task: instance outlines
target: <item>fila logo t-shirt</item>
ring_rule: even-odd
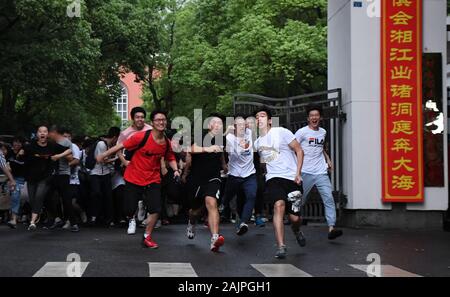
[[[320,174],[327,174],[328,165],[327,165],[323,151],[325,142],[326,134],[326,129],[321,128],[317,131],[310,128],[307,126],[298,130],[295,134],[296,138],[300,144],[304,152],[304,159],[302,169],[302,173],[313,174],[317,175]]]

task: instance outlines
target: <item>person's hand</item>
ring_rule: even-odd
[[[21,149],[18,153],[17,155],[19,156],[23,156],[25,153],[23,149]]]
[[[128,160],[126,160],[121,164],[125,167],[127,167],[130,163],[130,161]]]
[[[221,152],[223,151],[222,147],[217,145],[213,145],[212,147],[211,145],[212,152],[217,153]]]
[[[302,182],[302,179],[301,175],[296,175],[295,180],[295,184],[296,182],[299,186]]]
[[[50,157],[52,161],[56,161],[55,162],[59,160],[60,158],[60,156],[58,155],[54,155]]]
[[[331,173],[334,169],[333,164],[330,160],[328,163],[327,161],[328,169]]]
[[[8,184],[11,192],[15,191],[16,187],[16,183],[15,180],[10,181],[12,180],[8,181]]]

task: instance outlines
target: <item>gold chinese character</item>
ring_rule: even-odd
[[[403,6],[410,7],[412,3],[410,2],[412,1],[406,0],[393,0],[393,6],[395,7],[399,7]]]
[[[411,93],[413,89],[413,87],[409,85],[404,84],[402,85],[392,85],[391,88],[391,96],[394,97],[407,98],[411,98]]]
[[[415,184],[415,183],[412,176],[407,176],[403,175],[399,177],[394,175],[393,178],[392,183],[393,187],[391,188],[396,189],[407,190],[412,189]]]
[[[410,145],[410,140],[402,138],[400,138],[394,140],[394,146],[390,149],[393,151],[400,152],[398,151],[403,150],[405,154],[406,153],[413,150],[413,149]]]
[[[412,103],[392,103],[391,108],[391,115],[399,116],[402,115],[407,115],[412,116]]]
[[[391,30],[390,34],[391,42],[404,43],[412,43],[413,31],[409,30],[405,31],[401,30]]]
[[[413,19],[413,17],[409,15],[408,15],[402,11],[401,11],[396,14],[390,17],[394,22],[394,25],[408,25],[408,21],[412,19]]]
[[[405,49],[391,48],[390,55],[390,61],[412,61],[413,59],[413,57],[407,55],[412,52],[412,49]]]
[[[399,67],[395,65],[394,69],[391,69],[391,79],[410,79],[411,77],[412,70],[407,66],[405,68],[403,65]]]
[[[405,157],[402,157],[398,160],[394,160],[394,164],[397,165],[397,166],[393,168],[393,171],[395,171],[399,170],[403,167],[405,169],[409,172],[415,171],[414,170],[414,168],[407,165],[412,163],[412,160],[406,159],[403,158]]]
[[[394,124],[394,128],[392,129],[391,133],[396,134],[403,133],[409,135],[413,134],[414,133],[412,130],[412,121],[394,121],[393,124]]]

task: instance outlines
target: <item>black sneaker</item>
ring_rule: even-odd
[[[73,225],[72,224],[71,231],[72,232],[79,232],[80,230],[77,224]]]
[[[15,223],[12,221],[8,221],[7,224],[11,229],[16,229],[17,227],[17,223]]]
[[[58,220],[60,221],[55,221],[50,227],[49,225],[49,229],[52,230],[58,228],[62,228],[64,226],[65,222],[62,220]]]
[[[294,233],[297,241],[300,246],[303,247],[306,245],[306,239],[303,232],[302,231],[298,231],[300,232]]]
[[[287,253],[287,249],[286,246],[280,246],[279,248],[278,246],[276,253],[275,258],[279,259],[283,259],[286,258]]]
[[[244,223],[241,223],[236,233],[236,234],[240,236],[245,234],[248,230],[248,225]]]
[[[343,231],[341,230],[334,229],[328,233],[328,238],[329,240],[333,240],[343,235]]]

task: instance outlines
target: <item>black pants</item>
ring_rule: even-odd
[[[125,186],[123,185],[119,185],[112,191],[113,195],[113,206],[114,220],[117,224],[118,223],[122,220],[126,220],[125,209],[124,190]]]
[[[109,224],[113,219],[113,204],[112,191],[111,174],[105,175],[91,175],[90,178],[91,200],[89,213],[91,217],[97,217],[102,216],[105,223]]]
[[[258,215],[263,215],[264,213],[264,204],[265,200],[264,196],[265,188],[265,179],[264,174],[263,176],[261,172],[257,172],[257,193],[255,203],[255,214]]]
[[[161,184],[151,184],[147,186],[141,186],[126,182],[125,191],[126,209],[126,213],[129,218],[134,217],[139,200],[143,200],[144,203],[147,208],[147,210],[150,214],[159,213],[161,212]]]
[[[62,200],[64,218],[70,220],[71,224],[78,224],[77,218],[75,215],[73,206],[72,202],[72,198],[70,186],[70,175],[55,175],[52,182],[54,189]]]

